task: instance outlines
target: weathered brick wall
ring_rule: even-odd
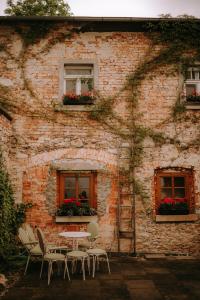
[[[113,133],[105,126],[88,118],[88,113],[84,111],[55,111],[52,102],[61,102],[59,96],[60,84],[59,71],[61,61],[90,59],[96,62],[98,70],[97,89],[104,96],[113,95],[123,87],[126,77],[137,68],[149,52],[150,41],[141,33],[105,32],[86,32],[80,34],[76,34],[65,42],[56,44],[48,51],[42,54],[40,52],[45,42],[41,42],[29,47],[24,72],[27,79],[37,97],[35,97],[25,88],[22,69],[12,57],[6,60],[7,52],[1,51],[0,55],[0,62],[3,74],[0,80],[0,84],[9,87],[10,91],[8,97],[10,103],[14,104],[13,125],[13,135],[15,139],[12,143],[12,179],[14,183],[16,201],[31,201],[34,205],[27,215],[27,221],[34,226],[40,226],[44,228],[49,240],[58,240],[58,232],[68,229],[85,228],[85,224],[56,224],[54,216],[56,201],[56,166],[62,165],[70,161],[79,162],[95,165],[98,172],[97,179],[97,191],[98,213],[102,246],[109,247],[112,243],[112,250],[117,251],[116,228],[116,206],[118,194],[117,174],[118,174],[120,138]],[[138,252],[199,252],[199,221],[192,223],[176,223],[161,224],[155,223],[152,212],[154,207],[154,198],[153,177],[155,168],[169,166],[189,167],[194,166],[195,175],[196,210],[199,214],[200,200],[200,162],[199,149],[192,148],[183,150],[169,143],[159,147],[149,138],[144,141],[145,152],[142,164],[136,171],[136,175],[144,184],[149,198],[146,202],[138,197],[136,204],[136,231],[137,243],[136,248]],[[166,76],[158,73],[154,78],[148,77],[142,81],[139,108],[141,115],[141,123],[156,130],[164,132],[172,138],[178,137],[183,145],[189,143],[195,135],[197,127],[188,121],[175,125],[170,117],[172,109],[176,101],[176,93],[179,87],[179,78],[172,76]],[[15,57],[19,56],[22,45],[20,37],[9,28],[2,27],[0,33],[1,39],[5,41],[9,38],[8,49]],[[118,95],[115,110],[122,116],[128,116],[126,98],[129,94],[125,91]],[[125,239],[121,251],[129,251],[130,243]],[[194,114],[199,118],[199,111],[194,111],[189,114]]]
[[[11,123],[4,115],[0,113],[0,147],[3,155],[3,159],[5,160],[6,167],[7,166],[9,170],[10,168],[10,158],[9,158],[11,147],[11,138],[12,130]]]

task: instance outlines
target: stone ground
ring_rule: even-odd
[[[83,282],[81,274],[71,275],[71,281],[65,280],[55,272],[49,287],[47,284],[47,277],[44,275],[40,281],[39,277],[39,262],[32,263],[26,276],[22,276],[18,282],[2,297],[2,300],[85,300],[105,300],[109,299],[114,300],[130,299],[139,300],[189,300],[200,300],[200,260],[194,259],[189,259],[183,257],[153,258],[144,259],[131,257],[110,258],[111,266],[111,275],[107,273],[106,265],[102,262],[100,270],[96,274],[95,280],[88,275]]]

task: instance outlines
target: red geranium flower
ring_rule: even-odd
[[[175,200],[172,198],[165,198],[161,201],[164,203],[169,204],[175,204]]]
[[[77,201],[77,199],[72,197],[73,198],[70,198],[64,199],[64,203],[71,203],[75,201]]]
[[[188,201],[184,198],[175,198],[175,201],[179,203],[183,203]]]

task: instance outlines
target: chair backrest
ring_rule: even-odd
[[[33,229],[29,224],[25,223],[23,226],[24,229],[27,233],[28,237],[30,241],[30,242],[34,242],[36,243],[38,242],[35,236]]]
[[[98,237],[99,231],[99,225],[95,222],[90,222],[87,226],[87,231],[92,234],[91,235],[89,238],[91,239],[94,239]]]
[[[46,246],[44,238],[44,235],[41,229],[39,228],[37,228],[37,234],[40,247],[43,254],[44,256],[46,253]]]
[[[33,245],[30,244],[30,241],[26,232],[23,228],[20,227],[18,231],[18,236],[21,242],[25,248],[29,251],[30,251],[33,246]]]

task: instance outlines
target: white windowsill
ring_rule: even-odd
[[[187,110],[189,109],[194,110],[200,110],[200,103],[187,103],[186,101],[185,106]]]
[[[193,222],[198,220],[198,215],[196,214],[190,214],[186,215],[156,215],[155,218],[156,222]]]
[[[56,216],[55,221],[57,223],[82,223],[97,222],[98,220],[98,216],[96,215],[94,216]]]
[[[54,107],[54,111],[59,112],[77,111],[91,111],[93,107],[92,103],[91,105],[84,104],[86,105],[70,105],[56,104]]]

